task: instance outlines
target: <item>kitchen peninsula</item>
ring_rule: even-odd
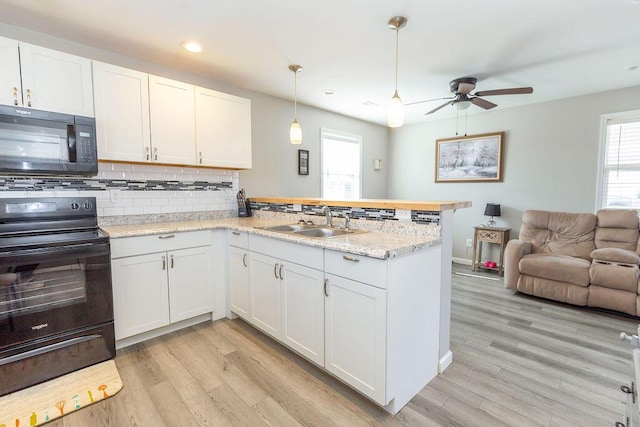
[[[205,320],[238,316],[319,366],[392,413],[396,413],[439,372],[452,362],[449,346],[451,250],[451,228],[454,210],[471,206],[469,202],[427,202],[380,200],[343,201],[302,198],[251,198],[252,218],[219,218],[194,220],[187,215],[169,222],[136,224],[109,225],[109,217],[103,217],[102,228],[111,235],[117,336],[119,347]],[[351,217],[351,229],[367,231],[328,238],[313,238],[298,234],[273,231],[270,227],[303,221],[324,224],[327,210],[332,213],[334,227],[345,227],[345,213]],[[155,295],[157,302],[167,302],[150,321],[137,317],[155,296],[149,289],[134,289],[148,277],[153,277],[155,269],[161,273],[154,276],[166,284],[166,289]],[[189,298],[191,286],[197,291]]]

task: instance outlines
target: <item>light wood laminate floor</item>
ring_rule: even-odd
[[[612,426],[623,411],[623,396],[618,386],[627,381],[631,357],[630,347],[618,339],[619,332],[636,330],[638,319],[568,306],[517,294],[503,288],[502,279],[495,280],[495,275],[478,273],[487,279],[456,274],[470,274],[469,268],[454,266],[451,343],[454,356],[452,365],[428,385],[397,416],[391,416],[300,357],[239,320],[225,320],[198,325],[118,351],[116,361],[125,386],[118,395],[55,421],[51,426],[314,426],[357,426],[361,425],[410,426]]]

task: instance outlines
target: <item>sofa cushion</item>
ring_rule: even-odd
[[[618,248],[635,251],[638,240],[640,235],[638,213],[634,210],[601,210],[597,212],[597,226],[595,234],[595,244],[597,248]]]
[[[596,223],[596,216],[588,213],[570,213],[527,210],[523,215],[520,233],[520,239],[532,243],[532,253],[545,253],[558,254],[589,259],[589,254],[596,248],[594,242]]]
[[[636,253],[632,251],[618,248],[603,248],[592,251],[590,255],[592,259],[597,260],[617,263],[636,264],[640,264],[640,256]]]
[[[564,282],[585,287],[589,285],[589,270],[591,263],[583,259],[564,255],[544,254],[534,254],[526,255],[520,260],[519,267],[521,274],[560,282]]]
[[[636,294],[619,290],[606,288],[594,285],[589,287],[588,306],[605,308],[622,312],[635,316],[637,312],[636,303]]]
[[[640,271],[637,265],[623,264],[615,264],[594,260],[590,270],[590,286],[596,285],[607,288],[621,290],[631,292],[635,295],[637,291]]]
[[[541,278],[522,275],[518,278],[517,290],[524,293],[540,297],[582,306],[586,306],[588,301],[589,287],[578,286],[563,282]]]

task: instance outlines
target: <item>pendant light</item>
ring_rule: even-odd
[[[302,140],[302,133],[300,125],[297,120],[297,73],[302,70],[302,66],[293,64],[288,67],[294,74],[294,119],[291,125],[290,130],[290,143],[296,145],[301,144]]]
[[[391,18],[388,22],[388,28],[396,31],[396,47],[395,70],[395,92],[388,107],[387,116],[388,127],[399,127],[403,125],[404,121],[404,106],[402,101],[398,94],[397,88],[398,80],[398,50],[399,30],[407,25],[407,18],[399,16]]]

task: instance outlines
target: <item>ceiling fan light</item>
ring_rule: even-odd
[[[401,127],[404,122],[404,107],[403,103],[396,90],[389,104],[387,112],[387,119],[388,127]]]
[[[471,101],[460,101],[455,104],[457,109],[460,110],[467,110],[471,105],[472,104]]]
[[[296,118],[294,118],[290,128],[290,143],[294,145],[298,145],[301,144],[302,140],[302,134],[301,127]]]

